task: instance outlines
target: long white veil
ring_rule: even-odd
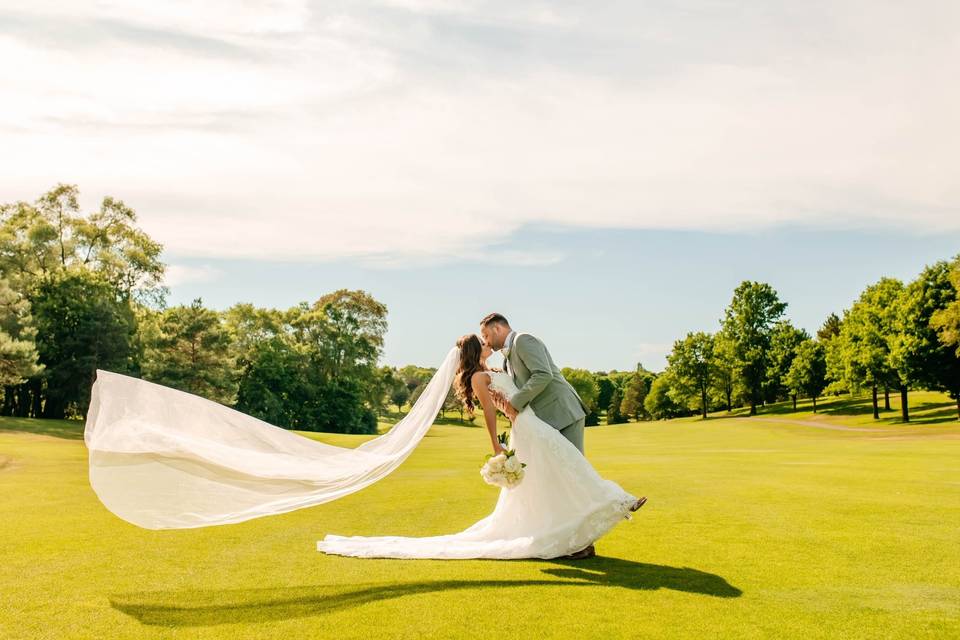
[[[83,436],[89,452],[89,477],[92,488],[106,507],[122,519],[146,529],[192,528],[240,522],[258,517],[282,513],[331,501],[362,489],[389,474],[412,452],[434,421],[449,390],[458,364],[458,348],[451,350],[407,416],[382,435],[351,450],[318,442],[193,394],[121,374],[98,369]]]

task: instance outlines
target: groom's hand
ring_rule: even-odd
[[[516,410],[508,400],[502,410],[505,414],[510,420],[512,422],[514,422],[518,414],[517,410]]]
[[[509,402],[505,395],[498,390],[492,389],[490,391],[490,395],[495,407],[503,413],[505,407]]]

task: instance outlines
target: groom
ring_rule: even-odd
[[[498,313],[491,313],[480,322],[482,341],[492,349],[502,351],[505,358],[505,369],[512,377],[519,390],[502,409],[512,422],[526,405],[532,406],[538,417],[555,428],[583,454],[583,445],[586,409],[579,395],[562,375],[542,341],[530,334],[513,331],[505,317]]]

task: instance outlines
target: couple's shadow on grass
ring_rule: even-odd
[[[203,626],[229,623],[260,622],[324,615],[378,601],[419,594],[471,589],[530,587],[552,588],[615,587],[642,590],[668,589],[725,598],[738,597],[743,593],[720,576],[694,569],[642,563],[614,558],[597,557],[578,561],[554,560],[542,561],[550,566],[541,570],[553,579],[542,578],[503,580],[479,579],[475,580],[457,579],[349,584],[338,584],[248,589],[159,591],[116,594],[110,597],[112,607],[149,625],[172,626]]]

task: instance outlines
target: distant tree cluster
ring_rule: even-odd
[[[925,268],[915,280],[906,285],[896,279],[884,278],[866,288],[841,317],[832,313],[813,337],[783,318],[786,307],[770,284],[745,281],[736,290],[716,333],[692,332],[674,343],[665,371],[657,376],[645,401],[648,413],[656,419],[697,412],[706,417],[708,411],[748,405],[752,416],[762,404],[792,399],[795,409],[798,396],[812,399],[815,412],[817,399],[825,393],[871,393],[874,418],[879,418],[879,398],[882,393],[886,410],[890,409],[889,396],[891,389],[900,392],[902,421],[909,421],[908,390],[919,388],[944,391],[955,400],[960,415],[960,255],[949,262],[943,260]]]
[[[655,377],[654,373],[648,371],[638,364],[636,370],[631,372],[610,371],[606,372],[591,372],[584,369],[563,368],[562,373],[575,389],[588,409],[586,421],[587,426],[599,425],[603,415],[607,424],[618,424],[625,423],[629,420],[644,420],[650,418],[644,403]]]

